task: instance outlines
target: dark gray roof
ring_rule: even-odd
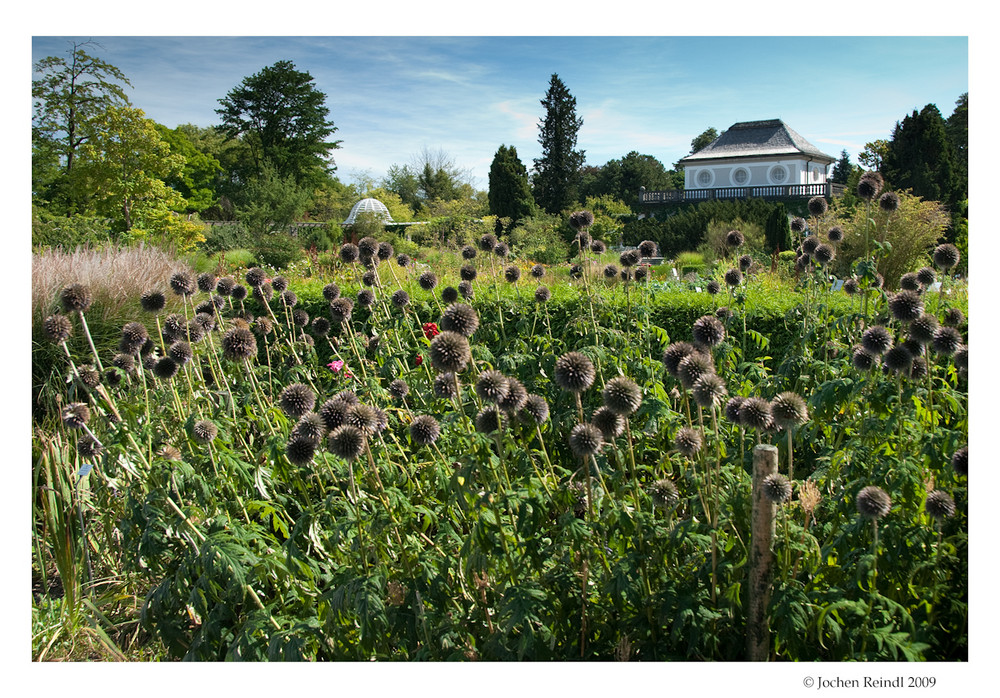
[[[705,148],[680,160],[681,164],[724,158],[798,155],[803,154],[835,163],[836,159],[822,152],[779,119],[758,121],[740,122],[733,125]]]

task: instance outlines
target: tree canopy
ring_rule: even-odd
[[[330,151],[340,147],[341,141],[329,139],[337,129],[328,118],[329,110],[325,105],[326,95],[315,87],[312,76],[307,72],[296,70],[292,61],[282,60],[246,78],[219,101],[221,108],[215,110],[222,120],[221,128],[229,138],[240,138],[250,147],[252,171],[242,173],[245,180],[262,175],[267,164],[281,177],[292,177],[298,185],[315,186],[335,168]]]
[[[535,211],[535,205],[528,180],[526,168],[519,158],[515,146],[500,145],[490,166],[488,198],[490,214],[510,220],[512,225],[529,216]]]

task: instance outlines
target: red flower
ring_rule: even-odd
[[[437,323],[429,322],[422,325],[424,335],[428,340],[432,339],[440,333]]]
[[[422,365],[423,360],[422,355],[417,355],[415,359],[415,365],[418,366]]]

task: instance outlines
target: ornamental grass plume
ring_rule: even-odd
[[[444,330],[432,339],[429,349],[430,364],[440,373],[460,373],[466,368],[472,357],[467,337],[455,331]]]
[[[557,385],[562,389],[572,393],[578,394],[588,389],[592,384],[596,374],[594,366],[590,359],[580,352],[573,351],[562,355],[556,362],[554,372],[554,379]]]

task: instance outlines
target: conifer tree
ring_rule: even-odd
[[[539,142],[542,147],[542,157],[534,160],[533,192],[535,200],[542,209],[551,214],[557,214],[576,203],[579,199],[580,171],[584,163],[584,151],[576,150],[577,134],[584,120],[576,115],[576,100],[557,74],[553,74],[545,98],[540,102],[547,112],[539,127]]]
[[[519,158],[515,146],[501,145],[496,154],[490,168],[488,200],[490,214],[503,218],[509,218],[512,225],[532,214],[535,206],[528,180],[526,168]]]

